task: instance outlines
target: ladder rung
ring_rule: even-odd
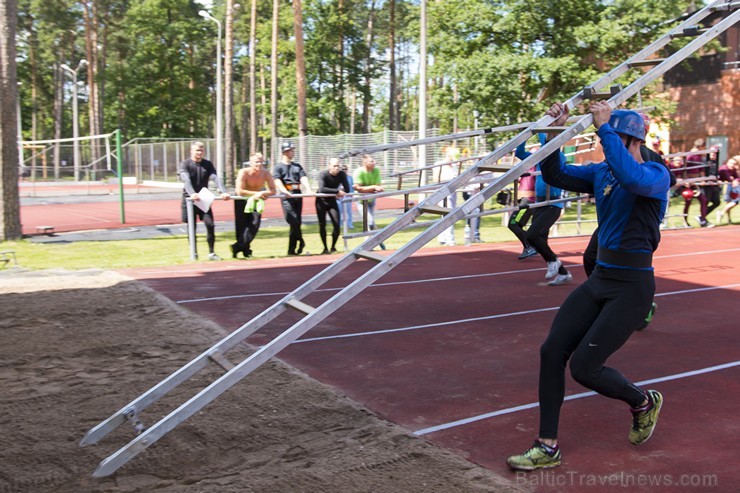
[[[382,255],[369,251],[365,250],[361,250],[355,253],[356,257],[374,261],[379,263],[383,261],[386,257]]]
[[[547,127],[542,127],[530,128],[530,130],[534,133],[560,132],[566,131],[571,127],[567,126],[549,126]]]
[[[618,84],[610,87],[609,92],[599,92],[594,90],[593,87],[587,87],[583,89],[583,99],[609,99],[614,96],[618,94],[622,91],[622,86]]]
[[[510,170],[512,168],[509,166],[500,165],[494,164],[490,164],[486,165],[482,165],[478,166],[479,172],[505,172]]]
[[[708,29],[702,29],[697,26],[686,28],[681,32],[670,34],[671,38],[686,37],[693,37],[698,36],[708,31]]]
[[[288,306],[307,315],[313,312],[315,308],[309,305],[298,300],[293,298],[284,303]]]
[[[630,68],[649,67],[658,65],[666,59],[662,58],[657,58],[655,59],[650,59],[638,61],[630,62]]]
[[[225,357],[220,351],[216,350],[208,354],[210,359],[211,359],[227,371],[229,371],[234,368],[234,365],[227,359]]]
[[[425,205],[421,206],[421,210],[425,213],[430,213],[434,214],[445,215],[452,211],[450,210],[452,209],[434,205]]]

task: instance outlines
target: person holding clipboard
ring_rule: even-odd
[[[214,251],[215,241],[215,223],[211,205],[216,196],[207,188],[211,177],[215,180],[222,199],[229,200],[230,196],[226,191],[222,182],[212,162],[203,158],[204,146],[203,142],[192,142],[190,150],[190,158],[181,162],[178,171],[179,177],[184,183],[182,203],[182,221],[187,223],[187,214],[186,197],[192,199],[194,206],[194,216],[200,219],[206,227],[209,251],[208,260],[222,260]]]

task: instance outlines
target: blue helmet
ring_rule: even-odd
[[[645,141],[645,125],[642,116],[637,112],[629,110],[614,110],[612,113],[608,122],[615,132],[625,135],[633,137],[642,141]]]

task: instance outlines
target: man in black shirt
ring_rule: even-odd
[[[193,142],[190,149],[191,157],[181,162],[178,171],[179,176],[184,184],[181,208],[183,223],[188,221],[187,214],[186,197],[196,202],[199,198],[199,192],[208,188],[209,180],[213,177],[221,194],[222,199],[227,200],[231,197],[226,191],[212,163],[203,158],[204,146],[203,142]],[[194,205],[194,216],[200,219],[206,227],[209,252],[208,260],[220,260],[219,256],[214,253],[215,237],[215,225],[212,207],[205,211]]]
[[[322,254],[336,253],[336,245],[339,236],[340,218],[339,206],[337,200],[345,195],[344,190],[350,190],[349,184],[346,173],[340,169],[339,158],[331,158],[329,161],[328,169],[321,172],[318,179],[318,193],[325,194],[335,194],[337,197],[316,197],[316,208],[319,224],[319,229],[320,235],[324,248]],[[327,212],[333,225],[331,250],[328,249],[326,238],[326,216]],[[340,189],[340,185],[345,188]]]
[[[287,196],[301,194],[301,184],[304,188],[304,192],[308,194],[312,193],[305,171],[299,164],[292,161],[294,154],[294,145],[290,142],[283,142],[281,146],[282,154],[281,162],[275,166],[273,176],[277,189]],[[302,215],[302,198],[285,198],[281,201],[286,221],[290,227],[288,255],[301,255],[305,246],[301,231]]]

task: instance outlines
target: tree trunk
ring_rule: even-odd
[[[261,98],[261,107],[262,109],[259,114],[259,119],[261,128],[265,128],[267,124],[266,117],[264,110],[266,106],[266,84],[265,69],[264,64],[260,63],[260,76]],[[261,149],[263,156],[266,155],[266,143],[264,139],[258,136],[257,140]]]
[[[366,41],[366,49],[367,56],[365,66],[365,85],[363,89],[363,110],[362,133],[369,133],[370,129],[370,109],[372,97],[371,84],[372,44],[373,46],[374,32],[375,0],[372,0],[367,24]]]
[[[278,28],[279,6],[279,0],[273,0],[272,34],[271,45],[271,143],[270,160],[271,170],[274,169],[275,162],[278,158],[278,153],[276,148],[277,140],[277,127],[278,93],[277,89],[278,77]]]
[[[388,129],[392,131],[397,129],[396,120],[396,75],[395,52],[395,0],[390,0],[389,7],[390,11],[389,34],[389,50],[390,54],[389,63],[389,101],[388,124]]]
[[[98,127],[98,121],[96,108],[98,95],[97,86],[97,25],[95,16],[97,0],[82,0],[85,29],[87,72],[88,100],[89,135],[97,135],[100,133]],[[95,162],[99,156],[98,150],[96,145],[90,145],[91,152],[90,159]],[[72,90],[79,91],[76,85]],[[83,156],[82,163],[86,162]]]
[[[302,7],[301,0],[293,0],[296,65],[297,99],[298,123],[298,133],[301,138],[308,135],[306,104],[306,75],[304,49],[303,31],[302,26]],[[305,145],[301,145],[299,151],[301,154],[301,160],[306,161],[302,158],[305,151]]]
[[[344,103],[344,60],[345,56],[344,47],[344,0],[339,0],[337,5],[339,21],[339,28],[337,49],[339,54],[339,59],[335,69],[335,96],[337,103],[337,111],[335,115],[336,124],[340,132],[345,132]]]
[[[234,132],[233,89],[233,51],[234,43],[234,0],[226,0],[225,34],[224,61],[224,165],[225,183],[231,186],[234,182],[235,147]]]
[[[17,239],[21,238],[20,205],[18,186],[19,157],[18,152],[17,110],[18,94],[16,64],[16,50],[15,43],[17,23],[17,7],[16,0],[4,0],[0,5],[0,176],[0,241]]]
[[[249,135],[248,131],[249,127],[249,106],[248,102],[249,92],[249,73],[245,70],[242,75],[241,98],[240,96],[242,110],[241,115],[242,125],[241,123],[240,144],[240,161],[245,163],[249,158]]]
[[[54,131],[54,139],[58,140],[62,138],[63,116],[64,86],[64,75],[61,68],[58,64],[54,64],[53,71],[54,100],[53,109]],[[61,163],[60,146],[59,141],[54,144],[53,154],[54,178],[59,180],[60,176],[60,167]],[[63,59],[60,55],[59,59]]]
[[[256,20],[257,14],[257,0],[252,0],[251,9],[250,29],[249,54],[249,96],[250,118],[250,155],[253,155],[258,150],[257,135],[257,127],[256,88],[256,30],[257,24]]]

